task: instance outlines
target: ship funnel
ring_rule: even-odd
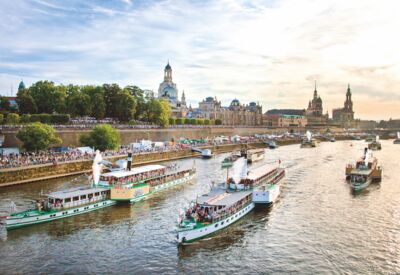
[[[132,153],[128,153],[127,162],[127,170],[130,171],[131,171],[132,159]]]
[[[397,138],[400,139],[400,132],[397,132]]]
[[[310,131],[308,131],[306,132],[306,136],[309,142],[310,140],[311,142],[312,135]]]
[[[93,184],[96,185],[99,183],[101,169],[101,165],[102,157],[99,150],[96,150],[96,153],[93,161],[92,170],[93,180]]]
[[[379,135],[377,135],[376,138],[376,142],[379,142]]]
[[[367,166],[368,167],[369,156],[369,152],[367,148],[366,147],[364,162],[366,167]]]

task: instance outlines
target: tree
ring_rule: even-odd
[[[2,114],[0,114],[0,124],[3,123],[4,117],[4,115]]]
[[[192,118],[191,120],[190,118],[190,124],[193,125],[197,125],[197,119],[196,118]]]
[[[215,121],[215,125],[222,125],[222,123],[221,119],[216,119]]]
[[[66,102],[68,113],[72,115],[73,116],[86,116],[91,114],[91,100],[90,96],[74,89],[73,91],[70,91],[68,96]]]
[[[204,119],[204,125],[210,125],[210,119]]]
[[[24,148],[28,151],[34,151],[47,149],[51,144],[59,144],[63,141],[58,137],[57,137],[54,130],[51,126],[37,122],[27,126],[27,127],[21,130],[17,134],[17,138],[21,140]]]
[[[20,114],[33,114],[37,113],[37,107],[33,97],[26,93],[19,95],[17,95],[17,102]]]
[[[184,118],[177,118],[175,122],[176,125],[182,125],[184,120],[182,119]]]
[[[81,87],[81,92],[89,96],[90,97],[91,105],[91,116],[95,117],[97,119],[101,119],[105,117],[105,111],[106,107],[104,99],[104,90],[102,86],[98,86],[86,85]]]
[[[108,149],[112,150],[117,149],[119,145],[120,139],[118,132],[113,128],[109,125],[105,124],[101,124],[96,126],[89,134],[83,135],[80,138],[81,145],[93,147],[98,150],[103,151]]]
[[[22,114],[20,118],[20,122],[23,123],[30,123],[31,121],[31,115],[29,114]]]
[[[158,119],[158,124],[163,127],[168,127],[169,125],[169,119],[171,112],[171,108],[169,102],[163,99],[160,100],[160,104],[161,110],[160,115]]]
[[[197,124],[200,125],[204,125],[204,119],[200,118],[198,119],[197,120]]]
[[[18,114],[14,113],[10,113],[7,115],[6,122],[8,124],[12,124],[14,125],[19,123],[20,118]]]
[[[184,121],[185,126],[186,125],[190,124],[190,120],[191,122],[190,118],[185,118]]]
[[[130,94],[128,90],[124,89],[115,96],[114,104],[115,110],[115,116],[121,121],[128,121],[132,119],[134,117],[136,109],[136,99]]]
[[[176,119],[171,117],[169,119],[169,125],[175,125],[176,123]]]
[[[56,87],[53,82],[47,81],[38,81],[29,88],[28,93],[33,98],[36,105],[39,113],[52,113],[54,112],[61,113],[65,111],[65,103],[67,87],[61,85]]]
[[[136,110],[134,116],[135,119],[141,119],[145,116],[146,108],[146,101],[144,91],[137,86],[128,86],[125,88],[136,100]]]
[[[108,117],[117,117],[117,112],[116,108],[117,104],[116,103],[118,94],[121,92],[121,88],[116,84],[104,84],[103,86],[104,92],[104,96],[106,115]]]
[[[160,101],[156,99],[150,99],[148,103],[147,102],[146,114],[147,120],[152,123],[157,123],[157,120],[161,113],[161,108]]]

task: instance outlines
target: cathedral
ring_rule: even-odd
[[[351,96],[352,96],[349,84],[348,87],[346,94],[346,99],[344,103],[344,107],[342,108],[333,109],[332,116],[335,123],[339,124],[343,127],[351,128],[354,127],[354,117],[353,104]]]
[[[326,125],[328,121],[329,116],[326,113],[324,116],[323,111],[322,100],[317,91],[316,83],[315,81],[315,86],[313,98],[309,103],[305,113],[306,113],[306,117],[307,119],[308,125],[316,125],[314,126],[322,125]]]
[[[163,98],[167,100],[170,104],[171,108],[171,117],[180,118],[185,117],[188,109],[186,104],[186,100],[184,90],[182,94],[181,100],[179,100],[178,91],[176,84],[172,80],[172,69],[168,61],[168,63],[164,70],[164,81],[160,85],[158,91],[158,98]]]

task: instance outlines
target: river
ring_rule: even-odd
[[[209,160],[196,159],[197,177],[193,182],[158,194],[144,201],[131,205],[119,205],[74,217],[10,231],[0,230],[0,274],[21,273],[28,274],[47,273],[70,274],[127,273],[132,274],[173,273],[216,274],[224,273],[241,274],[285,274],[289,273],[312,274],[400,274],[400,145],[395,145],[390,141],[382,141],[382,150],[373,152],[383,169],[383,181],[379,184],[373,184],[361,192],[353,195],[344,175],[345,164],[353,162],[362,155],[365,141],[339,141],[334,143],[320,143],[318,147],[310,149],[300,149],[297,144],[266,151],[266,159],[254,165],[281,160],[286,170],[286,179],[279,201],[270,207],[258,207],[243,219],[216,235],[183,247],[178,247],[175,242],[174,228],[180,211],[199,195],[208,191],[212,181],[219,182],[226,176],[219,166],[226,153]],[[18,210],[28,209],[32,201],[43,193],[80,185],[85,182],[85,177],[81,176],[23,185],[0,189],[0,216],[7,211],[10,199],[16,203]],[[189,163],[192,159],[179,161]]]

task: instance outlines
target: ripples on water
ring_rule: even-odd
[[[399,165],[400,146],[388,141],[382,141],[383,150],[374,152],[384,169],[384,177],[381,184],[373,184],[363,192],[353,194],[344,178],[345,163],[352,163],[362,154],[365,143],[361,141],[345,141],[333,143],[322,143],[315,149],[300,149],[298,145],[285,146],[274,150],[267,150],[266,162],[281,160],[287,171],[286,181],[279,201],[271,207],[260,207],[229,228],[205,240],[181,247],[176,247],[174,229],[178,215],[197,196],[208,191],[212,181],[219,182],[227,176],[220,168],[220,163],[226,155],[222,155],[210,160],[197,160],[197,179],[186,185],[177,187],[130,206],[120,205],[74,217],[11,231],[0,233],[0,273],[118,273],[123,272],[148,274],[157,272],[166,273],[303,273],[356,274],[400,273],[400,186]],[[80,185],[85,181],[85,177],[78,177],[17,186],[0,190],[0,215],[7,210],[10,199],[15,202],[19,210],[29,208],[31,200],[44,193]],[[184,164],[192,160],[184,160]]]

